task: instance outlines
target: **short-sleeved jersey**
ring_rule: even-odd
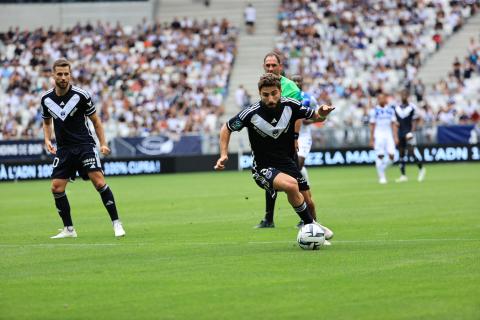
[[[297,100],[301,100],[301,91],[295,83],[291,80],[283,76],[281,76],[281,87],[282,93],[280,94],[284,97],[292,98]]]
[[[245,127],[247,127],[251,147],[254,158],[258,165],[265,167],[270,166],[276,166],[289,165],[294,163],[294,124],[296,120],[304,118],[310,119],[314,114],[315,110],[301,105],[298,100],[282,97],[277,107],[273,108],[269,108],[260,101],[252,105],[239,113],[227,122],[227,128],[231,131],[239,131]]]
[[[416,111],[416,106],[411,103],[406,104],[399,104],[394,106],[394,109],[397,121],[399,125],[398,130],[398,137],[405,137],[407,133],[412,132],[412,124],[414,120],[418,119],[418,115]]]
[[[314,96],[310,94],[303,91],[301,91],[301,102],[303,106],[308,107],[314,109],[316,109],[318,104]],[[311,127],[310,125],[306,125],[302,123],[299,134],[300,137],[311,137]]]
[[[56,142],[58,148],[69,146],[91,144],[96,145],[88,125],[87,117],[95,113],[96,109],[89,94],[85,91],[75,86],[70,86],[70,88],[64,96],[57,96],[53,88],[44,93],[41,99],[42,118],[46,119],[53,118]]]
[[[375,136],[384,135],[393,135],[391,124],[396,122],[396,118],[394,109],[390,106],[386,106],[382,107],[378,105],[370,111],[369,122],[375,124],[375,128],[374,133]]]

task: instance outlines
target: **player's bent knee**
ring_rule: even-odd
[[[284,190],[288,193],[294,194],[299,193],[298,183],[294,180],[293,182],[289,182],[286,187],[286,190]]]
[[[293,181],[283,181],[283,184],[282,182],[280,190],[286,192],[287,194],[291,194],[298,193],[299,191],[298,186],[298,182],[297,184],[295,180]]]
[[[51,188],[51,192],[54,193],[60,193],[65,191],[66,184],[59,182],[52,182]]]
[[[89,177],[93,184],[96,189],[103,187],[106,184],[105,179],[103,175],[100,171],[96,171],[89,173]]]
[[[295,187],[296,187],[298,191],[298,184],[294,178],[290,176],[283,173],[279,173],[273,182],[275,189],[282,191],[289,192],[293,192]]]
[[[51,192],[54,193],[60,193],[65,191],[65,188],[63,188],[56,186],[52,186],[51,188]]]
[[[105,186],[106,183],[104,179],[99,180],[101,179],[94,181],[92,181],[92,182],[95,188],[98,189],[104,186]]]

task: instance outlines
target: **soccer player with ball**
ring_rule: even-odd
[[[261,100],[240,112],[223,125],[220,132],[220,157],[215,166],[215,170],[223,170],[228,160],[228,149],[231,133],[247,128],[253,156],[252,177],[259,186],[274,195],[278,190],[286,192],[288,200],[296,212],[306,225],[313,224],[317,226],[310,213],[304,197],[308,195],[309,186],[302,176],[292,155],[294,143],[294,124],[297,119],[310,119],[320,122],[324,121],[330,112],[334,110],[333,106],[323,105],[315,110],[301,105],[298,100],[281,97],[281,85],[279,75],[268,73],[261,76],[258,87]]]

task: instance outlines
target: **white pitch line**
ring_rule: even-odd
[[[295,243],[295,241],[280,240],[278,241],[259,241],[237,242],[178,242],[172,241],[168,243],[164,242],[152,243],[154,242],[146,243],[120,243],[116,244],[110,243],[53,243],[49,244],[45,243],[33,244],[0,244],[0,247],[7,248],[30,247],[38,247],[42,248],[55,247],[106,247],[123,246],[166,245],[178,244],[187,245],[212,246],[225,245],[242,245],[246,244],[255,245],[272,244]],[[429,239],[378,239],[356,240],[332,240],[332,244],[352,244],[385,243],[402,243],[435,242],[450,242],[448,241],[480,242],[480,239],[460,238],[433,238]]]
[[[391,243],[414,242],[437,242],[460,241],[480,241],[480,239],[474,239],[452,238],[448,238],[444,239],[381,239],[359,240],[334,240],[336,239],[330,240],[334,245],[338,243],[342,244],[369,243]],[[267,244],[284,243],[288,243],[293,241],[253,241],[247,243],[252,244]]]
[[[383,239],[361,240],[337,240],[339,241],[331,240],[333,241],[341,243],[373,243],[390,242],[394,243],[395,242],[435,242],[456,241],[480,241],[480,239],[458,238],[452,238],[438,239],[434,238],[430,239],[426,238],[428,239]]]
[[[98,244],[93,243],[87,244],[70,244],[64,243],[48,244],[43,243],[39,244],[0,244],[0,247],[62,247],[60,246],[69,247],[74,247],[78,246],[79,247],[100,246],[121,246],[121,244],[104,244],[96,243]]]

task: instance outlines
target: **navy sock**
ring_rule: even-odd
[[[118,215],[116,205],[115,203],[113,194],[111,190],[107,184],[106,185],[96,190],[100,193],[100,195],[103,203],[109,214],[112,221],[116,220],[118,219]]]
[[[405,160],[403,157],[400,161],[400,170],[402,175],[403,175],[407,174],[405,172],[405,167],[406,165]]]
[[[53,193],[57,210],[62,220],[65,227],[72,226],[73,226],[73,224],[70,212],[70,207],[68,199],[65,192],[60,192],[62,193]]]
[[[305,201],[299,206],[298,207],[294,207],[294,209],[301,219],[305,224],[309,224],[313,222],[313,219],[310,213],[309,212],[308,207]]]
[[[422,169],[423,168],[423,164],[421,160],[414,154],[414,158],[417,165],[419,169]]]
[[[273,222],[274,212],[274,211],[277,195],[276,191],[274,195],[273,196],[270,192],[266,191],[265,194],[266,205],[266,209],[265,220],[269,222]]]

